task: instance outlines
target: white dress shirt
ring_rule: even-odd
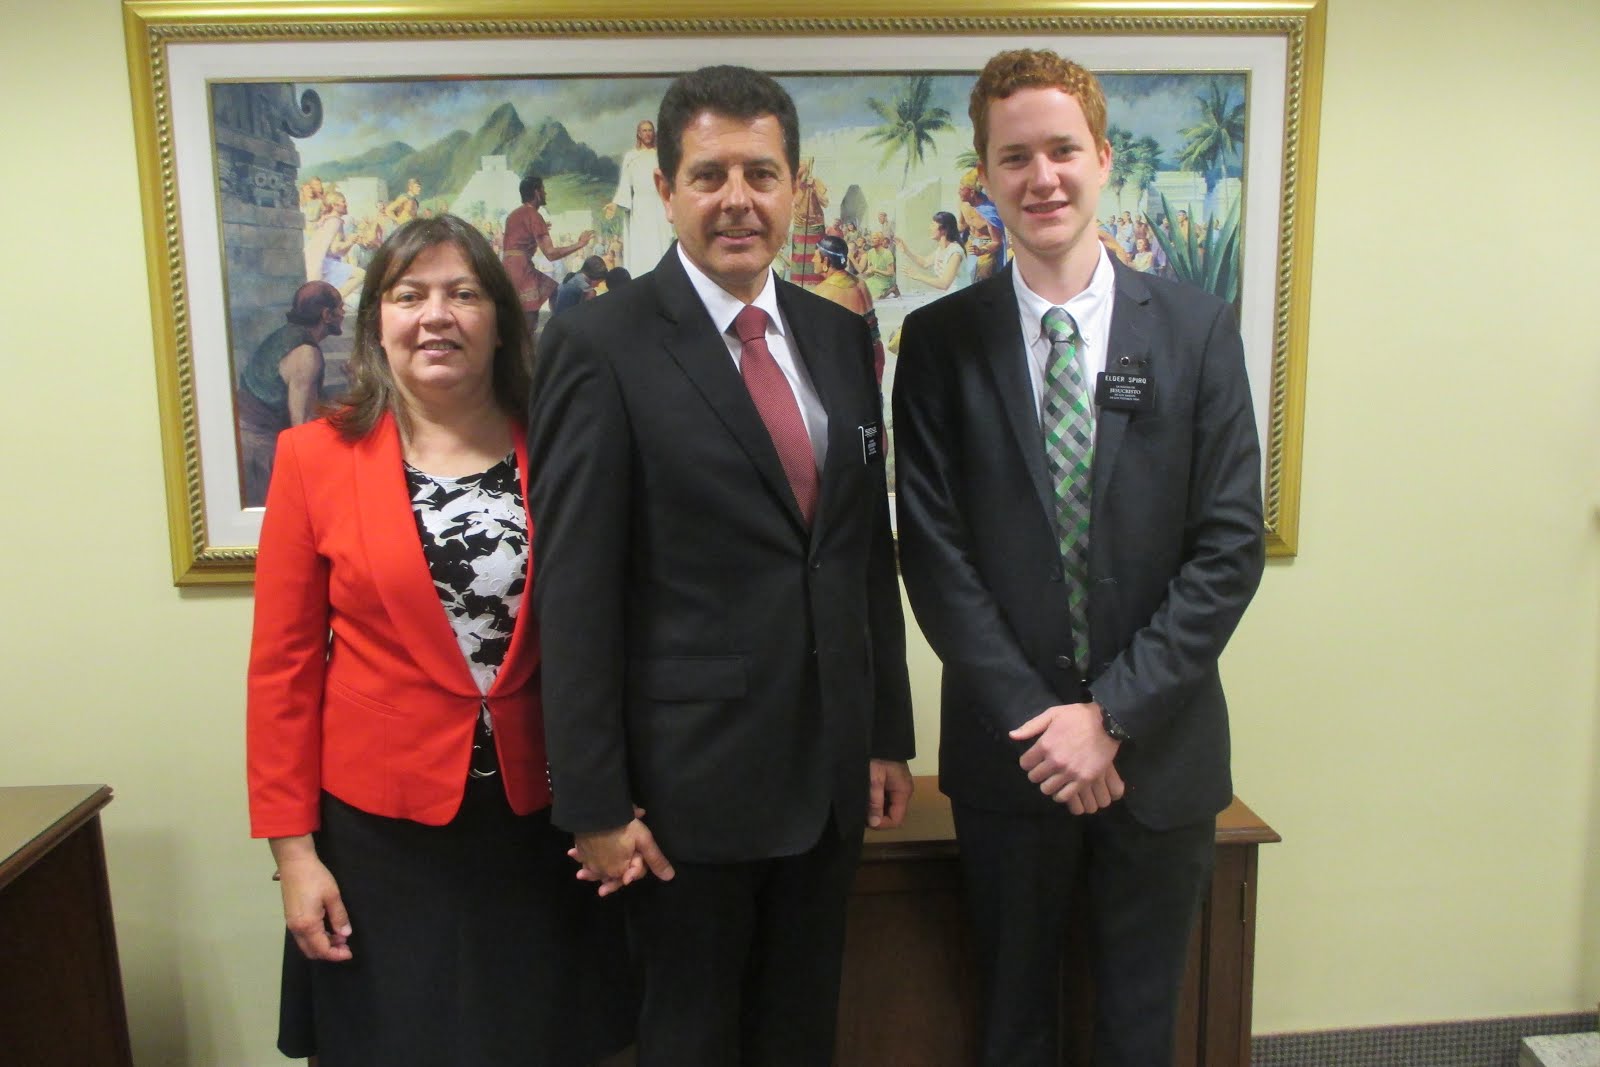
[[[768,320],[765,337],[768,348],[794,393],[811,443],[819,474],[824,469],[827,450],[828,416],[803,364],[796,357],[788,341],[790,332],[779,308],[772,272],[768,269],[762,290],[751,304],[767,312]],[[737,369],[741,367],[742,344],[732,329],[734,319],[746,305],[715,282],[688,258],[679,243],[677,253],[696,292],[727,347]]]

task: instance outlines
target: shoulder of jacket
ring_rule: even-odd
[[[1124,294],[1124,283],[1134,288],[1131,294],[1137,297],[1139,287],[1153,301],[1164,307],[1212,319],[1226,306],[1226,302],[1214,294],[1191,284],[1140,272],[1119,263],[1117,294]]]
[[[325,415],[279,432],[280,441],[286,441],[297,449],[311,448],[324,449],[335,446],[352,444],[343,437]]]

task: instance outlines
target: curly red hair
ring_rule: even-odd
[[[1048,50],[1021,49],[998,53],[987,62],[971,91],[969,113],[973,129],[974,148],[980,161],[985,159],[988,141],[987,118],[992,101],[1006,98],[1024,88],[1056,88],[1074,97],[1079,103],[1097,147],[1106,145],[1107,113],[1104,91],[1095,75],[1080,65]]]

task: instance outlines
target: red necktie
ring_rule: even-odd
[[[741,375],[773,442],[804,520],[808,526],[812,523],[818,492],[818,476],[813,449],[795,395],[769,349],[764,337],[769,315],[759,307],[747,305],[735,318],[733,326],[741,343]]]

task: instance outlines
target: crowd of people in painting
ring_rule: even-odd
[[[863,285],[870,301],[901,297],[903,278],[944,293],[990,277],[1009,257],[1004,226],[975,169],[965,172],[957,186],[957,202],[912,226],[911,240],[896,232],[896,223],[884,209],[861,217],[829,212],[829,189],[808,158],[797,175],[790,246],[776,264],[780,275],[806,288],[843,293],[850,291],[838,278],[822,287],[828,275],[820,249],[823,236],[835,236],[844,242],[843,262],[836,268]],[[580,273],[587,258],[598,257],[607,271],[621,266],[635,276],[652,268],[673,237],[651,183],[656,162],[653,124],[646,120],[637,127],[635,147],[626,152],[616,194],[597,211],[593,230],[552,233],[542,214],[543,193],[534,209],[552,248],[530,238],[528,217],[520,227],[513,220],[523,208],[504,218],[464,213],[505,262],[540,252],[549,266],[548,283],[539,285],[537,307],[544,307],[565,277]],[[348,299],[359,287],[367,263],[386,235],[410,219],[437,213],[423,203],[421,181],[410,178],[405,192],[353,219],[350,204],[336,185],[313,176],[300,187],[300,203],[306,218],[305,256],[308,281],[327,281]],[[1149,216],[1126,211],[1108,213],[1100,223],[1098,237],[1112,255],[1140,272],[1171,277],[1168,259]],[[1194,227],[1200,259],[1221,228],[1217,221],[1192,220],[1182,208],[1159,223],[1167,240],[1187,241]],[[605,292],[603,279],[591,292]],[[860,302],[859,296],[835,302]]]
[[[347,195],[335,184],[313,175],[299,187],[300,207],[305,216],[305,260],[308,281],[321,280],[334,285],[347,300],[357,292],[374,252],[395,229],[414,218],[435,216],[447,209],[443,203],[425,204],[420,179],[408,178],[406,191],[390,200],[375,202],[366,213],[352,219]],[[603,211],[605,220],[595,230],[574,234],[564,232],[551,234],[553,245],[572,248],[569,253],[559,253],[551,265],[554,284],[580,270],[588,255],[598,256],[609,270],[624,265],[622,225],[609,223],[616,218],[615,206],[609,203]],[[512,218],[468,211],[457,212],[480,231],[503,262],[507,257],[507,233]],[[513,233],[511,247],[515,256],[518,234]]]
[[[976,168],[966,171],[957,182],[955,202],[923,219],[896,220],[887,209],[837,210],[814,158],[804,158],[795,176],[790,237],[773,264],[778,275],[860,314],[868,321],[880,380],[886,351],[898,352],[898,314],[888,316],[894,329],[880,332],[877,308],[883,301],[904,301],[904,310],[991,277],[1011,259],[1005,226]],[[409,177],[404,192],[355,212],[338,184],[312,175],[300,186],[306,280],[285,313],[286,323],[259,342],[238,376],[242,500],[247,507],[263,502],[277,433],[312,418],[324,396],[323,340],[339,334],[375,253],[387,237],[412,219],[432,217],[451,209],[446,198],[425,199],[421,180]],[[613,198],[593,210],[593,228],[552,231],[543,177],[530,173],[519,183],[521,205],[503,217],[477,210],[456,211],[484,235],[516,287],[531,335],[537,338],[541,320],[652,269],[671,244],[674,232],[653,183],[657,160],[654,123],[643,119],[635,128],[635,145],[624,154]],[[1181,210],[1158,222],[1141,212],[1113,211],[1098,222],[1098,238],[1112,256],[1139,272],[1170,278],[1175,276],[1155,229],[1158,224],[1168,242],[1186,245],[1192,233],[1200,262],[1222,227]]]

